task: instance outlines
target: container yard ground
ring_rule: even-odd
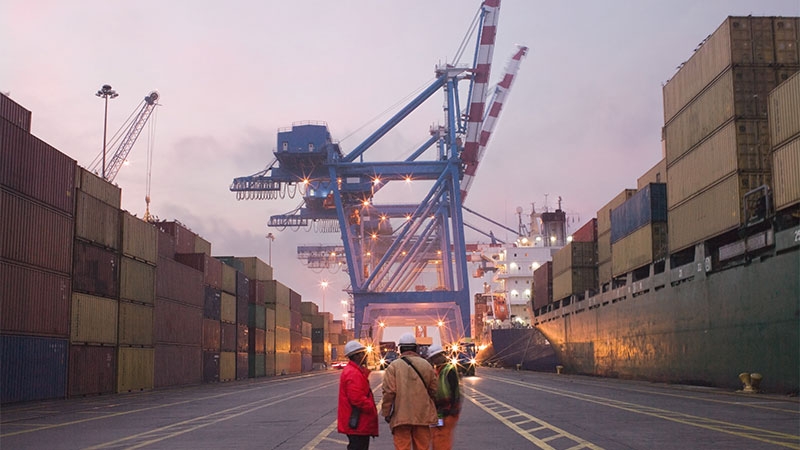
[[[546,373],[479,368],[477,377],[464,378],[464,408],[456,432],[455,449],[591,448],[598,449],[800,448],[800,403],[796,397],[736,393],[728,390]],[[171,449],[340,449],[346,447],[346,437],[335,431],[339,371],[330,370],[294,376],[267,378],[122,395],[102,396],[7,405],[1,409],[0,447],[17,449],[136,448]],[[381,420],[379,437],[371,442],[371,449],[393,449],[389,427]],[[379,402],[382,371],[370,375]]]

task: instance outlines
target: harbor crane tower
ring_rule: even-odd
[[[300,122],[278,132],[274,160],[262,171],[250,176],[235,178],[230,188],[239,199],[276,199],[300,193],[303,201],[297,209],[285,214],[270,216],[268,227],[311,230],[341,233],[343,254],[331,251],[331,259],[346,261],[353,300],[355,333],[358,338],[381,340],[383,326],[431,326],[439,328],[442,342],[455,342],[470,335],[470,295],[462,207],[499,113],[527,47],[518,47],[502,79],[492,93],[488,84],[496,34],[500,0],[484,0],[475,21],[477,40],[472,65],[442,64],[435,68],[435,81],[347,154],[331,136],[325,122]],[[372,146],[438,91],[444,95],[444,124],[431,127],[426,142],[403,161],[368,161]],[[421,182],[429,189],[419,198],[401,204],[380,202],[388,184]],[[324,259],[327,250],[302,247],[302,252]],[[435,273],[436,286],[420,284],[421,275]]]

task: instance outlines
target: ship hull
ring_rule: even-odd
[[[671,270],[640,285],[636,284],[565,306],[538,316],[534,322],[536,327],[552,343],[558,359],[566,372],[657,381],[706,385],[742,389],[738,376],[742,372],[763,374],[762,390],[779,393],[797,393],[800,382],[800,252],[796,249],[753,259],[723,270],[707,272],[698,265],[692,278]]]
[[[490,364],[502,367],[518,368],[523,370],[546,371],[555,371],[558,361],[554,348],[547,339],[539,330],[532,328],[511,328],[509,329],[497,329],[491,330],[491,345],[483,352],[478,354],[478,359],[481,364]]]

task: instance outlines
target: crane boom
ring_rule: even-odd
[[[119,146],[111,158],[106,173],[106,177],[109,182],[113,181],[127,158],[133,146],[157,104],[160,94],[156,91],[152,91],[149,95],[144,98],[144,103],[136,117],[131,124]]]

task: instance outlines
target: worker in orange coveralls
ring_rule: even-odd
[[[339,433],[347,434],[349,442],[347,448],[349,450],[369,450],[370,438],[379,436],[377,409],[368,378],[370,373],[366,366],[366,348],[357,340],[351,340],[345,346],[345,355],[349,360],[340,377],[337,423]]]
[[[455,366],[448,359],[442,347],[437,344],[430,347],[428,351],[428,360],[433,366],[437,376],[438,384],[435,402],[437,409],[438,421],[437,425],[431,428],[433,450],[451,450],[453,446],[453,433],[459,418],[461,407],[461,400],[459,377]]]

